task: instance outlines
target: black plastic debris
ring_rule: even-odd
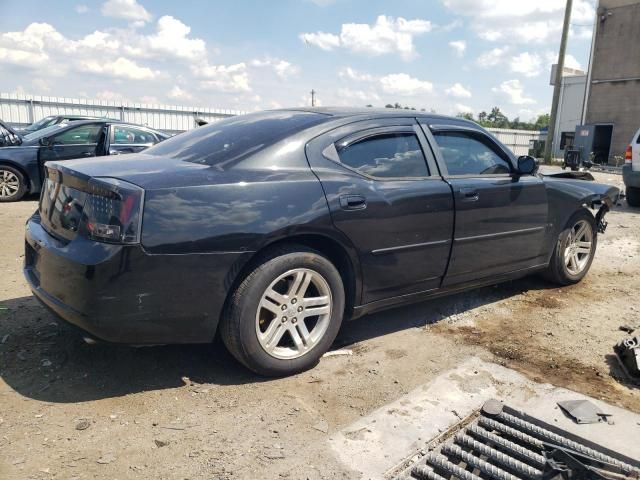
[[[614,350],[621,365],[630,377],[640,378],[640,336],[630,337],[624,339],[615,346]]]
[[[558,402],[558,406],[571,418],[578,424],[582,424],[597,423],[601,421],[607,421],[607,419],[610,415],[603,412],[596,406],[592,403],[586,400],[571,400],[569,401]]]
[[[449,480],[453,479],[470,480],[607,480],[640,479],[640,462],[542,421],[525,413],[509,407],[496,400],[489,400],[481,411],[461,421],[458,425],[428,444],[421,456],[413,458],[397,468],[391,475],[392,480]]]

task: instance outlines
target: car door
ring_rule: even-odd
[[[444,275],[450,251],[453,225],[453,200],[450,186],[438,175],[435,160],[414,118],[356,122],[336,129],[311,141],[307,146],[307,154],[312,169],[322,183],[335,227],[346,235],[358,251],[363,281],[362,304],[396,296],[405,295],[438,288]]]
[[[547,252],[548,209],[546,189],[542,180],[535,175],[518,175],[513,157],[507,152],[490,136],[478,129],[458,127],[423,125],[425,132],[434,145],[434,150],[444,178],[452,187],[456,209],[455,230],[451,258],[443,286],[459,284],[544,264]]]
[[[103,128],[103,124],[97,123],[93,124],[85,124],[70,128],[49,137],[47,146],[40,146],[39,155],[40,165],[42,166],[46,161],[71,159],[93,157],[102,153],[100,148],[102,144],[104,135]]]
[[[157,136],[153,133],[145,129],[127,125],[112,124],[109,130],[109,146],[108,151],[110,155],[115,155],[129,153],[136,153],[148,148],[158,142]]]

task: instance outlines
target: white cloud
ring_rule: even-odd
[[[471,98],[472,96],[471,92],[460,83],[456,83],[449,88],[445,90],[445,93],[450,96],[457,98]]]
[[[433,92],[433,84],[427,81],[420,80],[402,72],[397,74],[390,74],[380,78],[380,82],[383,92],[390,94],[408,96]]]
[[[504,60],[505,56],[508,51],[508,47],[498,48],[498,47],[491,50],[487,51],[483,53],[478,57],[476,61],[477,65],[483,68],[490,68],[495,66],[499,64]]]
[[[579,70],[583,70],[583,68],[579,61],[571,54],[566,54],[564,64],[565,67],[574,69]],[[551,65],[556,64],[558,60],[558,56],[557,52],[552,51],[548,51],[545,55],[545,59],[550,71]]]
[[[75,11],[79,14],[84,14],[88,12],[89,11],[89,7],[87,5],[81,4],[79,4],[75,6]]]
[[[202,64],[195,64],[191,66],[191,70],[200,80],[200,84],[201,88],[209,90],[216,90],[224,92],[247,92],[251,91],[246,65],[245,63],[241,63],[227,66],[223,65],[211,65],[206,62]]]
[[[474,113],[474,112],[473,108],[466,105],[460,103],[456,103],[455,106],[455,113]]]
[[[508,80],[503,82],[497,87],[492,88],[492,91],[505,99],[514,105],[524,105],[537,103],[534,99],[525,95],[523,87],[519,80],[516,79],[512,80]]]
[[[127,101],[126,97],[120,93],[115,92],[110,90],[103,90],[96,93],[95,96],[97,99],[107,101]]]
[[[168,92],[167,96],[172,99],[179,100],[191,100],[193,99],[193,95],[181,88],[177,85],[176,85]]]
[[[456,41],[451,41],[449,42],[449,46],[453,49],[454,53],[459,57],[463,57],[467,46],[466,41],[462,40],[458,40]]]
[[[376,92],[354,89],[344,88],[340,88],[337,92],[338,97],[343,100],[343,105],[359,105],[372,103],[380,100],[379,96]]]
[[[322,32],[318,32],[314,33],[304,33],[299,35],[299,38],[304,42],[308,44],[316,46],[323,50],[330,51],[340,46],[340,38],[336,35],[328,33]]]
[[[371,75],[366,73],[362,73],[355,70],[350,67],[346,67],[339,70],[338,75],[341,78],[351,80],[358,82],[371,82],[376,79]]]
[[[92,73],[106,75],[113,77],[130,79],[131,80],[146,80],[155,78],[158,73],[147,67],[140,66],[133,61],[123,57],[119,57],[115,61],[109,62],[102,60],[86,60],[81,62],[79,66],[80,70]]]
[[[108,0],[102,5],[101,10],[102,15],[109,17],[118,18],[131,21],[137,21],[148,22],[152,20],[152,15],[141,5],[135,0]]]
[[[171,16],[163,16],[158,20],[156,33],[140,39],[137,46],[132,49],[131,53],[143,56],[147,56],[151,53],[170,56],[188,60],[195,60],[202,59],[206,54],[206,44],[204,40],[197,38],[188,38],[191,28],[179,20]]]
[[[472,28],[480,38],[489,41],[507,41],[511,43],[545,43],[554,42],[559,39],[565,7],[565,2],[554,0],[540,0],[533,2],[506,0],[442,0],[443,4],[454,13],[472,19]],[[595,13],[593,2],[589,0],[575,0],[572,15],[572,22],[578,24],[592,24]]]
[[[542,71],[542,61],[541,56],[535,53],[523,52],[511,58],[510,63],[510,71],[516,73],[521,74],[527,77],[534,77],[539,75]]]
[[[250,62],[251,66],[258,67],[265,67],[273,69],[277,76],[282,79],[286,79],[296,75],[300,72],[298,67],[285,60],[276,58],[266,57],[263,59],[255,59]]]
[[[342,25],[340,35],[322,32],[310,33],[303,33],[299,36],[301,40],[308,44],[314,45],[324,50],[332,50],[339,47],[347,49],[354,53],[360,53],[375,56],[392,53],[396,53],[406,60],[413,58],[416,54],[413,41],[414,37],[431,31],[432,27],[431,22],[419,19],[409,20],[400,17],[396,18],[380,15],[373,25],[350,23]]]

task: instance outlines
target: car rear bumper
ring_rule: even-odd
[[[631,187],[640,188],[640,171],[632,170],[632,165],[627,164],[622,167],[623,179],[624,183],[626,187]]]
[[[235,276],[251,253],[228,253],[173,255],[150,255],[139,245],[130,246],[110,245],[79,238],[69,242],[61,242],[46,232],[36,215],[27,222],[24,273],[34,295],[49,309],[62,319],[87,332],[90,337],[109,342],[135,344],[198,343],[209,342],[213,339],[226,296]]]

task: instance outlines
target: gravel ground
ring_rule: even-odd
[[[353,355],[324,358],[314,370],[287,379],[263,380],[237,365],[221,345],[132,348],[109,345],[85,345],[78,335],[61,325],[32,299],[21,272],[24,222],[37,206],[35,199],[0,206],[0,449],[0,479],[87,479],[91,478],[226,479],[263,478],[313,479],[358,478],[334,456],[327,436],[430,380],[472,355],[518,370],[534,381],[550,382],[640,412],[640,391],[623,378],[612,355],[612,347],[624,334],[617,329],[622,324],[640,325],[640,236],[640,211],[623,206],[608,215],[609,231],[599,239],[598,252],[589,275],[580,285],[558,289],[534,277],[377,314],[344,325],[335,347],[352,349]],[[595,174],[600,181],[619,185],[621,178],[611,174]]]

